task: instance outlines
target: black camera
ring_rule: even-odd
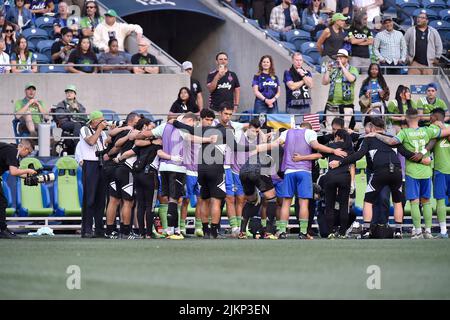
[[[54,173],[43,174],[39,172],[37,174],[33,175],[28,175],[24,180],[24,184],[28,186],[36,186],[40,183],[47,183],[52,182],[55,180],[55,176]]]

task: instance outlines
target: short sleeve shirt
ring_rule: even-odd
[[[220,105],[226,101],[229,105],[234,105],[234,89],[241,87],[237,76],[234,72],[228,71],[223,77],[218,80],[216,89],[210,94],[210,107],[215,111],[219,111]],[[207,79],[207,83],[211,83],[214,78],[218,72],[218,70],[215,70],[208,75]]]

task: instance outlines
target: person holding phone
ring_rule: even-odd
[[[58,64],[62,64],[66,62],[69,57],[70,53],[75,47],[76,45],[72,43],[73,35],[73,31],[67,27],[61,28],[61,35],[62,35],[61,39],[57,41],[52,45],[51,49],[51,53],[52,63]]]

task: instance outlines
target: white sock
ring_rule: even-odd
[[[415,229],[416,231],[416,233],[417,235],[422,233],[422,228],[420,227]]]
[[[447,226],[446,222],[441,222],[439,223],[440,229],[440,233],[442,234],[446,234],[447,232]]]
[[[431,228],[425,228],[425,232],[432,234],[431,233]]]
[[[178,227],[174,229],[175,231],[175,233],[180,234],[181,232],[180,233],[180,228]]]
[[[166,229],[166,233],[169,235],[173,235],[174,231],[174,227],[169,227]]]

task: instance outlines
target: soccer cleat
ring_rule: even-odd
[[[210,239],[211,237],[210,233],[206,233],[203,235],[203,239]]]
[[[332,240],[336,239],[336,235],[334,233],[330,233],[327,238],[327,239]]]
[[[448,239],[448,233],[443,234],[441,233],[440,232],[438,236],[436,236],[436,239]]]
[[[159,232],[152,232],[151,237],[153,239],[162,239],[166,238],[166,235],[158,233]]]
[[[266,233],[265,232],[263,240],[264,239],[275,240],[279,240],[277,239],[279,238],[274,235],[270,233]]]
[[[301,232],[300,232],[298,236],[298,239],[305,240],[313,240],[314,238],[308,234],[307,233],[305,234]]]
[[[180,234],[184,236],[182,237],[186,237],[186,233],[187,235],[186,230],[185,228],[182,229],[180,229]]]
[[[0,239],[20,239],[20,237],[18,236],[13,232],[8,229],[4,229],[6,230],[0,231]]]
[[[424,239],[424,237],[422,233],[417,234],[417,233],[415,234],[410,238],[414,240],[419,239]]]
[[[360,240],[361,239],[370,239],[370,231],[366,230],[368,231],[362,231],[361,236]]]
[[[403,239],[403,236],[401,232],[395,232],[394,235],[394,239]]]
[[[128,234],[121,234],[120,237],[121,239],[128,240],[133,240],[137,239],[136,237],[137,235],[132,232],[131,233],[127,235]]]
[[[114,231],[112,231],[112,232],[108,234],[109,233],[105,233],[104,237],[107,239],[118,239],[119,237],[119,236],[118,232]]]
[[[280,232],[278,235],[278,239],[286,239],[288,238],[286,232]]]
[[[238,239],[247,239],[248,238],[246,234],[247,233],[241,232],[240,232],[238,236]]]
[[[433,234],[432,236],[431,232],[425,231],[423,234],[423,238],[426,239],[434,239]]]
[[[338,239],[348,239],[348,237],[344,234],[345,235],[339,234],[337,236]]]
[[[233,238],[237,238],[239,236],[240,232],[238,227],[234,227],[233,229],[232,227],[231,234],[231,235]]]
[[[195,233],[194,233],[196,237],[203,237],[204,235],[204,233],[202,229],[195,229]]]
[[[166,237],[168,238],[166,239],[175,240],[182,240],[185,238],[180,234],[175,233]]]

